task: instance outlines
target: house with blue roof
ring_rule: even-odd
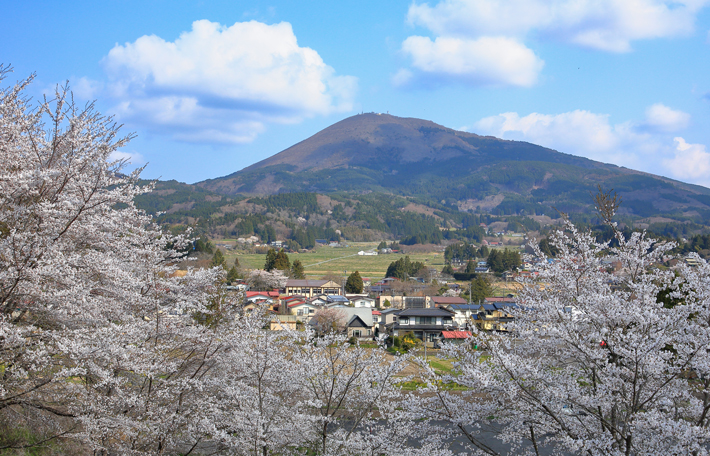
[[[466,328],[473,324],[473,322],[477,317],[481,306],[477,304],[450,304],[443,307],[454,313],[454,321],[459,328]]]

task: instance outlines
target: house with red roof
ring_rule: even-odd
[[[467,339],[471,337],[472,333],[471,331],[442,331],[441,334],[442,342],[446,342],[456,344],[460,344],[465,343]]]

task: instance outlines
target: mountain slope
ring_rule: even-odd
[[[597,185],[616,189],[625,201],[623,208],[628,214],[644,217],[663,215],[679,219],[710,220],[710,190],[660,177],[559,152],[526,142],[510,141],[453,130],[425,120],[380,114],[361,114],[342,120],[307,139],[273,156],[230,175],[197,183],[201,187],[226,195],[241,193],[257,195],[302,191],[326,193],[339,192],[384,192],[422,199],[462,209],[478,209],[501,213],[545,213],[555,208],[569,212],[589,211],[589,191],[594,191]]]

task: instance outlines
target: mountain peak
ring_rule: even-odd
[[[560,152],[526,142],[505,140],[450,129],[427,120],[399,117],[387,114],[367,113],[346,118],[273,156],[228,176],[202,182],[197,185],[221,194],[272,194],[284,192],[387,192],[455,206],[464,209],[484,208],[503,213],[535,213],[543,207],[556,207],[566,212],[589,211],[589,192],[595,192],[597,185],[616,190],[623,196],[626,209],[638,215],[646,216],[662,211],[677,210],[689,217],[710,215],[710,190]]]
[[[289,165],[293,171],[328,169],[362,164],[366,160],[380,160],[395,152],[399,160],[406,163],[430,159],[443,158],[436,153],[447,147],[455,147],[472,152],[474,148],[458,137],[478,137],[470,133],[460,132],[447,128],[430,121],[414,118],[405,118],[383,113],[363,113],[346,118],[330,126],[301,142],[275,155],[248,167],[243,171],[248,171],[278,165]]]

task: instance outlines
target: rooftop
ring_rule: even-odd
[[[400,317],[409,316],[428,316],[435,317],[439,316],[444,317],[452,317],[452,312],[445,310],[441,308],[411,308],[402,311],[399,315]]]

